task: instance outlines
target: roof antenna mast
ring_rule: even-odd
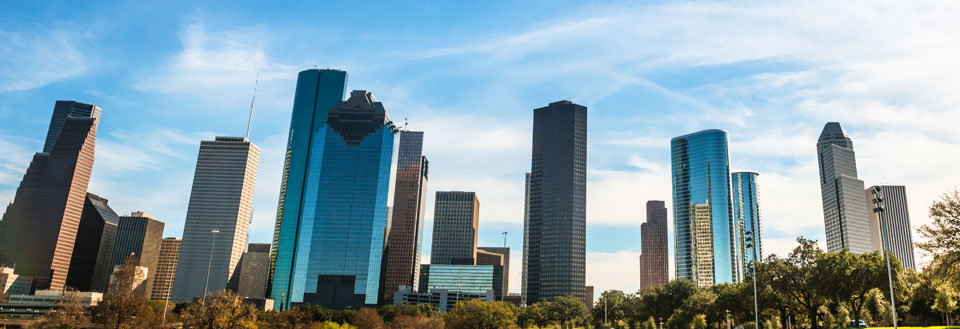
[[[247,139],[249,139],[249,134],[251,126],[252,120],[252,113],[253,113],[256,94],[259,78],[259,73],[257,73],[253,95],[251,102],[249,115],[248,120],[248,124],[245,137]]]

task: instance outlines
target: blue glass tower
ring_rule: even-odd
[[[762,260],[762,238],[760,212],[758,200],[758,189],[757,180],[758,174],[753,172],[736,172],[732,174],[732,211],[738,227],[738,233],[740,237],[740,243],[739,247],[741,263],[741,280],[754,260]],[[745,232],[752,232],[753,240],[751,243],[752,247],[747,248],[748,242],[745,241],[746,236]]]
[[[388,197],[391,193],[391,177],[396,165],[396,130],[381,103],[375,102],[372,94],[365,91],[353,91],[348,100],[342,101],[346,85],[346,72],[334,70],[307,70],[299,73],[283,176],[274,239],[270,292],[282,310],[292,303],[311,303],[330,308],[356,308],[377,302],[381,260],[387,223]]]
[[[734,282],[739,279],[738,246],[738,236],[731,210],[729,161],[726,132],[721,130],[705,130],[691,134],[673,138],[671,142],[675,235],[676,278],[691,280],[701,286],[717,283]]]

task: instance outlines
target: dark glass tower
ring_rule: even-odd
[[[72,101],[57,101],[55,106],[43,151],[35,154],[18,188],[13,202],[7,208],[0,225],[0,264],[15,265],[18,274],[33,277],[33,289],[47,289],[60,290],[65,286],[86,196],[86,192],[93,164],[96,133],[101,111],[99,107]]]
[[[393,189],[391,177],[396,169],[397,130],[380,102],[375,102],[373,94],[360,90],[351,92],[349,100],[324,105],[340,96],[346,81],[345,72],[330,70],[308,70],[300,73],[295,100],[277,223],[276,242],[277,246],[271,294],[283,310],[293,303],[309,303],[331,308],[357,308],[377,303],[387,218],[388,199]]]
[[[120,216],[118,228],[109,266],[110,272],[106,279],[108,284],[115,267],[123,264],[126,259],[131,256],[139,260],[138,265],[147,268],[147,276],[143,291],[148,298],[152,290],[160,254],[160,249],[164,227],[164,223],[156,220],[153,216],[140,212],[134,212],[129,216]]]
[[[108,206],[108,200],[91,193],[87,193],[71,261],[66,285],[80,291],[90,291],[101,292],[105,290],[103,285],[107,275],[111,271],[108,267],[119,220],[119,216]]]
[[[738,236],[730,205],[730,181],[727,133],[721,130],[706,130],[674,138],[671,141],[675,236],[676,278],[694,281],[698,286],[706,286],[718,283],[737,282],[739,277]]]
[[[383,278],[381,296],[381,301],[392,302],[394,294],[400,285],[404,285],[414,287],[418,286],[423,235],[424,219],[427,196],[428,160],[422,155],[423,141],[423,132],[411,131],[400,131],[398,160],[392,212],[392,221],[386,245],[382,274]]]
[[[641,289],[647,289],[666,284],[669,280],[668,252],[667,211],[664,201],[647,201],[646,206],[646,222],[641,225]]]
[[[741,281],[745,275],[745,272],[755,260],[762,261],[763,257],[763,250],[760,211],[758,200],[758,187],[757,180],[758,174],[753,172],[734,172],[732,176],[732,210],[739,233],[739,245],[741,264]],[[754,247],[747,248],[746,232],[752,232],[753,240],[750,244]]]
[[[529,214],[524,233],[527,240],[526,261],[527,272],[524,284],[526,288],[526,303],[530,304],[560,296],[570,295],[585,301],[585,228],[587,129],[587,108],[568,101],[558,101],[534,110],[532,158],[532,169],[530,177]]]

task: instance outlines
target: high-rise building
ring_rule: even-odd
[[[270,244],[264,243],[250,243],[247,250],[242,256],[240,275],[238,282],[238,295],[243,297],[260,299],[265,297],[267,286],[267,279],[269,263]]]
[[[270,294],[280,309],[287,309],[291,303],[309,303],[331,308],[358,308],[378,302],[380,271],[388,215],[387,211],[393,187],[391,177],[396,169],[397,130],[381,103],[374,100],[373,94],[362,90],[352,91],[348,100],[341,102],[346,85],[346,72],[334,70],[306,70],[299,74],[283,175],[274,242],[271,289]]]
[[[446,191],[438,191],[436,195],[431,252],[431,264],[448,264],[471,265],[476,264],[477,239],[479,219],[479,200],[474,192]]]
[[[901,185],[881,185],[868,188],[865,192],[869,209],[873,209],[875,206],[872,200],[876,197],[870,191],[879,186],[885,210],[881,213],[884,220],[880,221],[877,212],[869,211],[871,225],[876,227],[872,230],[877,232],[872,239],[875,250],[888,250],[900,261],[904,268],[915,269],[915,258],[912,239],[912,233],[909,216],[905,187]]]
[[[95,140],[101,109],[97,106],[70,101],[57,101],[55,106],[43,151],[35,154],[12,201],[8,206],[0,224],[0,264],[15,265],[18,274],[32,277],[33,290],[47,289],[62,290],[66,283],[94,159]]]
[[[157,265],[155,273],[151,274],[154,281],[150,296],[150,300],[167,300],[172,297],[172,291],[182,243],[181,239],[173,237],[168,237],[161,240]]]
[[[731,179],[732,189],[732,210],[738,233],[738,239],[741,264],[740,280],[744,279],[748,269],[752,267],[754,260],[761,261],[763,257],[763,249],[760,210],[758,200],[758,187],[757,180],[758,174],[753,172],[734,172]],[[752,241],[746,242],[747,232],[751,232]]]
[[[425,211],[427,197],[428,162],[426,157],[422,155],[423,141],[423,132],[400,130],[398,159],[391,223],[383,258],[381,299],[385,302],[393,301],[393,294],[402,285],[417,287],[419,278]]]
[[[530,304],[561,296],[570,295],[580,300],[585,300],[585,262],[587,121],[587,108],[569,101],[559,101],[534,110],[534,115],[528,220],[525,226],[528,250],[525,254],[527,266],[526,287],[526,304]]]
[[[641,289],[644,290],[665,284],[669,281],[668,239],[667,234],[667,211],[664,201],[647,201],[646,206],[646,222],[641,225]]]
[[[243,137],[218,137],[211,141],[201,141],[184,227],[181,248],[173,287],[172,300],[178,302],[189,301],[196,297],[202,297],[208,292],[215,292],[226,288],[236,272],[238,263],[246,246],[247,233],[252,214],[252,202],[260,151],[258,147]]]
[[[164,228],[164,223],[156,220],[152,215],[137,211],[128,216],[120,216],[113,251],[112,249],[109,269],[114,270],[118,266],[123,265],[128,257],[132,257],[138,260],[138,266],[144,268],[146,277],[143,292],[150,294],[153,290],[154,275],[157,271],[162,237]],[[104,286],[108,287],[113,271],[111,271]]]
[[[477,265],[499,265],[503,266],[503,290],[501,296],[505,296],[509,295],[509,279],[510,257],[510,248],[506,247],[478,247]],[[480,261],[481,257],[481,252],[489,254],[500,255],[501,257],[501,264],[496,264],[491,263],[489,264]]]
[[[720,130],[711,129],[673,138],[671,144],[673,191],[676,278],[691,280],[701,286],[719,283],[737,282],[740,277],[740,269],[738,245],[739,238],[731,209],[729,160],[727,142],[727,132]]]
[[[817,143],[820,180],[827,246],[828,252],[835,252],[844,249],[856,254],[872,252],[871,235],[866,204],[864,197],[864,182],[857,178],[855,155],[852,141],[838,122],[830,122],[825,125]]]
[[[525,173],[524,196],[524,213],[523,218],[524,222],[523,233],[522,267],[521,280],[521,305],[527,305],[527,284],[529,249],[528,245],[529,237],[529,228],[530,187],[531,173]]]
[[[110,270],[109,264],[117,228],[119,217],[108,204],[108,200],[91,193],[87,193],[77,234],[66,283],[68,287],[81,291],[87,291],[102,292],[106,290],[103,285]]]

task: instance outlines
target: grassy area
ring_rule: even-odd
[[[941,326],[919,327],[905,327],[901,326],[897,328],[900,329],[960,329],[960,326]],[[893,327],[871,327],[871,329],[893,329]]]

